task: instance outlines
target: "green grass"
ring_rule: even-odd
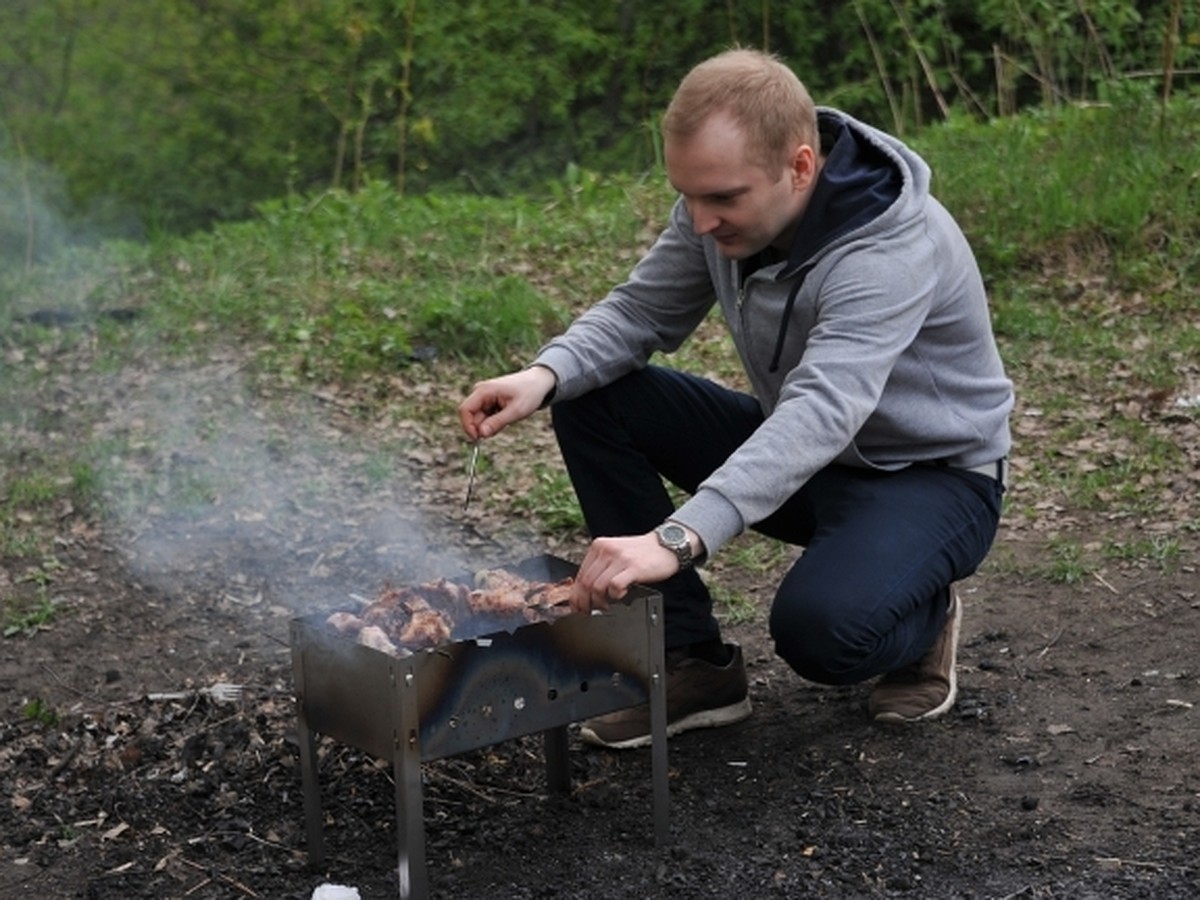
[[[1019,117],[993,120],[984,126],[962,119],[925,130],[914,142],[935,165],[934,189],[970,233],[985,271],[998,272],[1012,265],[1040,265],[1048,259],[1065,266],[1074,258],[1091,262],[1106,258],[1115,271],[1132,282],[1147,283],[1147,273],[1159,274],[1163,262],[1167,272],[1196,274],[1200,252],[1194,240],[1197,232],[1195,187],[1188,183],[1200,160],[1200,95],[1179,98],[1163,122],[1153,96],[1130,91],[1108,105],[1035,111]]]
[[[1157,535],[1149,538],[1111,542],[1104,547],[1103,554],[1105,559],[1123,563],[1150,564],[1155,570],[1167,572],[1174,570],[1179,563],[1182,551],[1180,541],[1176,538],[1163,535]]]
[[[714,603],[714,614],[723,624],[731,626],[756,621],[761,613],[753,598],[741,592],[731,589],[718,581],[709,583],[709,587]]]
[[[30,455],[8,469],[5,480],[0,486],[0,555],[16,557],[36,557],[43,551],[50,552],[42,530],[51,525],[61,512],[70,509],[88,509],[95,500],[97,491],[97,474],[87,462],[71,457],[72,448],[62,459],[47,459],[41,454]]]
[[[356,195],[332,192],[307,200],[297,198],[264,204],[257,219],[216,230],[211,235],[161,244],[148,264],[157,284],[156,313],[170,344],[186,351],[216,333],[236,336],[259,347],[262,366],[286,377],[316,381],[347,380],[400,369],[419,359],[487,360],[498,367],[526,354],[568,322],[569,312],[593,295],[579,290],[591,258],[579,253],[580,246],[630,244],[643,224],[638,204],[630,201],[638,186],[613,184],[588,192],[595,206],[568,199],[539,203],[527,198],[498,199],[469,196],[397,197],[385,184],[372,184]]]
[[[6,609],[0,626],[0,632],[6,639],[22,634],[27,634],[35,632],[39,629],[49,625],[56,618],[56,607],[44,597],[40,597],[34,602],[24,607],[16,606],[11,609]]]
[[[513,508],[527,517],[537,521],[544,532],[557,534],[583,533],[586,529],[582,513],[565,471],[558,470],[540,462],[533,462],[532,467],[534,478],[532,486],[513,500]]]
[[[33,553],[42,551],[43,555],[37,562],[30,561],[14,580],[18,589],[0,598],[0,635],[9,638],[24,634],[31,634],[51,624],[57,616],[58,608],[49,596],[49,591],[57,576],[65,567],[64,563],[41,546],[33,546],[26,558],[32,558]],[[7,555],[18,556],[22,554],[13,553]]]
[[[1066,584],[1077,584],[1096,571],[1096,569],[1084,547],[1075,541],[1064,539],[1056,539],[1050,543],[1049,561],[1045,574],[1049,580]]]
[[[43,725],[52,727],[58,723],[59,719],[58,712],[49,704],[38,697],[25,703],[22,709],[22,714],[26,719],[37,722]]]

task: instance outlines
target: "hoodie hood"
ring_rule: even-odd
[[[866,133],[852,129],[845,118],[822,110],[818,118],[823,160],[821,171],[809,202],[793,237],[786,264],[780,272],[779,278],[796,278],[785,305],[769,366],[771,372],[778,371],[791,314],[808,264],[824,247],[865,226],[880,216],[900,198],[904,179],[899,162],[867,137]]]
[[[824,246],[876,219],[900,197],[904,180],[899,161],[868,139],[865,133],[853,130],[844,118],[823,110],[818,117],[824,163],[810,201],[794,235],[783,277],[796,272]]]

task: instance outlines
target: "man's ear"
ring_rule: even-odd
[[[790,168],[794,189],[798,191],[804,191],[810,188],[817,175],[817,158],[815,152],[809,144],[800,144],[793,153]]]

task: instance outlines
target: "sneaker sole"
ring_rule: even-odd
[[[956,596],[955,600],[956,608],[951,625],[952,651],[949,679],[949,688],[947,698],[936,707],[918,716],[912,717],[904,717],[897,713],[884,712],[876,715],[873,720],[878,723],[903,725],[927,721],[942,716],[951,709],[956,701],[957,691],[957,650],[962,622],[961,599]]]
[[[737,703],[716,709],[699,711],[667,725],[666,736],[669,738],[686,731],[731,725],[744,720],[752,714],[751,702],[748,696]],[[581,729],[580,736],[583,741],[594,746],[610,749],[630,749],[647,746],[652,743],[652,734],[644,734],[621,741],[606,741],[585,724]]]

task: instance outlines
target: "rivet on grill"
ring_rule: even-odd
[[[493,714],[493,708],[490,704],[486,704],[481,707],[481,712],[482,716],[486,718],[490,718]]]
[[[405,675],[405,682],[406,686],[411,687],[414,682],[414,675],[410,672]]]
[[[518,710],[522,710],[525,708],[526,702],[524,697],[516,697],[513,702],[514,708]]]
[[[611,682],[614,687],[619,687],[622,681],[622,674],[618,671],[613,671],[611,678]]]
[[[448,721],[448,726],[453,729],[458,727],[458,723],[457,717],[451,716]]]

